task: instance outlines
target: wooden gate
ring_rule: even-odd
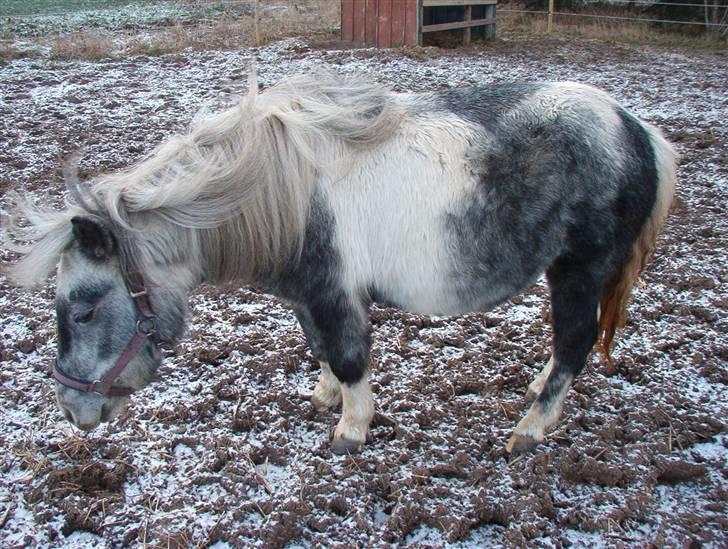
[[[423,33],[457,29],[464,29],[464,44],[470,44],[471,28],[478,27],[484,29],[483,36],[490,39],[495,37],[496,15],[496,0],[341,0],[341,37],[343,41],[350,42],[356,46],[365,46],[385,48],[407,45],[421,45]]]

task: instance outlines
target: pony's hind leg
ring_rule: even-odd
[[[569,388],[573,380],[581,371],[597,337],[597,310],[602,288],[601,277],[590,272],[589,265],[578,265],[565,261],[558,261],[546,272],[551,292],[554,339],[554,354],[544,371],[534,381],[528,389],[538,395],[526,414],[517,425],[506,447],[509,453],[518,454],[532,449],[542,442],[546,431],[557,423]]]
[[[314,389],[311,401],[315,409],[320,412],[335,408],[341,403],[342,399],[341,387],[339,382],[331,370],[321,339],[310,313],[305,309],[297,306],[294,311],[303,331],[314,358],[318,361],[321,371],[318,383]]]

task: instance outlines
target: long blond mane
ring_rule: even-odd
[[[398,126],[402,115],[392,92],[359,78],[346,79],[326,72],[290,78],[259,94],[254,77],[248,95],[232,108],[196,122],[188,133],[171,137],[141,162],[119,173],[99,177],[70,198],[64,211],[50,211],[16,198],[4,220],[5,245],[26,255],[8,270],[13,280],[27,287],[44,283],[71,239],[71,217],[89,212],[106,217],[117,230],[117,238],[138,264],[152,270],[154,266],[188,263],[195,270],[192,277],[211,282],[241,280],[254,283],[262,274],[274,271],[300,252],[317,174],[321,166],[348,152],[389,139]]]

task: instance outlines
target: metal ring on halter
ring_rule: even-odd
[[[137,332],[142,333],[148,336],[152,336],[153,334],[157,333],[156,326],[156,317],[145,317],[137,319],[136,324],[136,328]]]
[[[89,392],[103,396],[106,396],[111,388],[111,385],[101,380],[95,380],[91,382],[90,390]],[[97,386],[101,386],[101,389],[98,389]]]

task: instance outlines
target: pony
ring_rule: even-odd
[[[343,406],[331,446],[335,454],[361,451],[375,410],[369,383],[369,306],[376,302],[423,314],[452,315],[488,310],[531,285],[545,272],[552,310],[553,338],[551,359],[528,387],[530,406],[505,446],[513,455],[534,449],[557,422],[569,387],[595,345],[608,355],[616,330],[624,325],[629,294],[649,260],[674,196],[677,155],[658,129],[635,118],[602,90],[571,82],[515,83],[466,87],[426,93],[396,93],[365,79],[322,72],[289,78],[260,93],[254,78],[248,94],[226,111],[204,117],[130,168],[80,183],[73,161],[64,170],[70,192],[62,211],[42,208],[17,195],[4,223],[4,241],[24,255],[6,270],[13,281],[28,288],[42,284],[57,267],[57,355],[53,371],[57,401],[66,419],[87,431],[120,413],[133,392],[149,384],[162,359],[158,344],[176,342],[184,333],[188,293],[201,283],[252,285],[276,296],[291,305],[322,373],[310,399],[317,410]]]

